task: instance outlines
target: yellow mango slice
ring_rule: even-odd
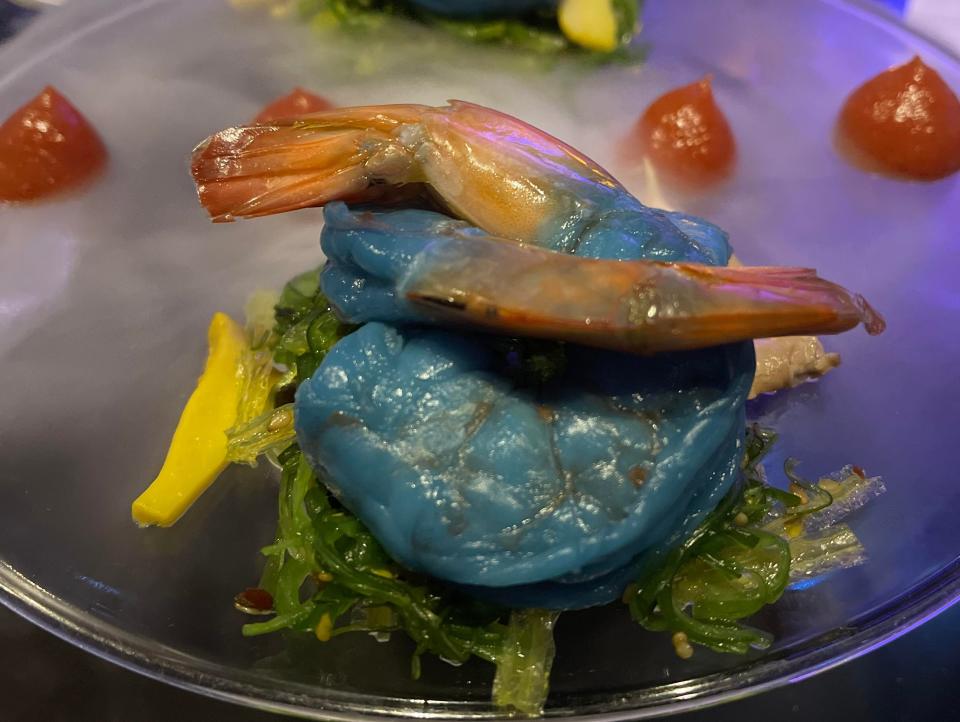
[[[611,0],[562,0],[558,10],[558,21],[562,32],[572,42],[587,49],[602,52],[611,52],[618,47],[618,23]]]
[[[212,318],[208,332],[209,351],[204,371],[186,405],[176,428],[163,466],[155,480],[132,504],[132,514],[135,521],[143,525],[171,526],[188,509],[227,466],[227,438],[225,432],[235,424],[245,383],[243,364],[250,351],[244,328],[225,314],[218,312]]]

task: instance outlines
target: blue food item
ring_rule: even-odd
[[[217,222],[273,214],[316,205],[327,206],[322,242],[331,259],[321,285],[342,319],[369,323],[337,343],[296,393],[296,429],[301,448],[320,477],[402,565],[510,604],[573,608],[608,601],[652,558],[693,530],[732,483],[741,454],[745,401],[754,369],[753,345],[740,339],[787,333],[846,330],[863,319],[872,333],[883,325],[864,303],[802,269],[724,269],[730,253],[725,233],[705,221],[645,207],[606,171],[577,150],[513,117],[455,100],[442,108],[408,105],[345,108],[264,126],[228,129],[212,136],[194,151],[192,170],[201,202]],[[432,327],[436,317],[410,305],[408,271],[416,281],[442,279],[438,305],[493,312],[487,330],[570,340],[552,329],[580,328],[583,343],[653,325],[666,330],[681,316],[688,330],[666,333],[642,351],[672,350],[671,337],[693,338],[700,349],[645,357],[567,344],[565,372],[539,384],[520,383],[504,366],[502,340],[458,326],[455,332]],[[458,273],[493,257],[472,247],[542,259],[545,265],[529,277],[534,304],[498,309],[497,299],[525,282],[495,265],[471,278],[474,289],[457,289]],[[630,313],[580,317],[607,280],[615,282]],[[382,212],[370,208],[419,202],[425,193],[450,216],[416,209]],[[634,273],[684,264],[682,284],[660,273],[633,287]],[[588,287],[567,282],[585,268],[600,269]],[[367,211],[346,209],[342,200],[369,204]]]
[[[636,556],[700,520],[734,479],[744,423],[743,402],[751,380],[752,352],[748,343],[673,356],[640,357],[571,347],[567,373],[543,390],[516,389],[496,368],[497,362],[489,338],[437,330],[370,323],[337,343],[315,375],[298,389],[296,404],[297,433],[302,448],[334,493],[355,513],[402,565],[442,579],[475,586],[509,587],[547,581],[581,586],[630,564]],[[590,593],[592,603],[608,601],[623,588],[602,590],[606,598]],[[523,595],[539,604],[546,601],[527,588]],[[581,600],[571,598],[560,606],[581,606]]]
[[[325,228],[320,243],[330,262],[322,272],[323,291],[335,307],[340,317],[354,323],[376,320],[398,323],[423,322],[427,320],[421,310],[404,298],[404,290],[426,274],[435,273],[443,260],[466,258],[472,247],[480,247],[483,241],[500,241],[478,228],[440,213],[414,209],[387,212],[351,211],[344,203],[334,202],[325,208]],[[559,232],[545,236],[544,248],[585,258],[628,260],[691,261],[711,265],[726,265],[730,252],[725,233],[715,225],[685,214],[665,212],[645,207],[631,197],[626,197],[623,208],[606,213],[577,235]]]
[[[522,15],[531,11],[556,7],[558,0],[410,0],[411,4],[418,8],[449,17],[472,17],[513,16]]]
[[[299,388],[295,405],[300,446],[333,490],[403,566],[463,585],[505,603],[571,608],[608,602],[622,591],[642,557],[689,532],[712,508],[734,479],[744,423],[744,403],[753,373],[752,345],[739,343],[692,352],[646,357],[568,346],[566,372],[541,389],[519,388],[503,373],[493,337],[419,327],[368,323],[332,348],[317,373]],[[354,260],[384,273],[404,266],[429,240],[450,232],[483,235],[465,223],[428,211],[355,212],[338,203],[327,207],[323,244],[332,260],[322,275],[323,289],[334,306],[388,319],[404,318],[404,302],[389,288],[358,277]],[[647,244],[629,243],[630,253],[672,260],[727,261],[726,235],[708,223],[651,212],[645,222],[663,224],[632,236],[617,232],[577,250],[624,254],[625,239],[646,238]]]

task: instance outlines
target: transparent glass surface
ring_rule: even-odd
[[[227,225],[211,225],[196,203],[185,165],[189,150],[210,131],[251,118],[263,103],[299,84],[345,104],[413,101],[436,104],[455,97],[497,106],[570,141],[620,175],[641,199],[705,215],[730,230],[739,257],[748,262],[809,265],[869,297],[887,315],[889,331],[873,340],[859,331],[827,341],[845,363],[821,383],[762,401],[750,410],[782,432],[775,460],[798,455],[811,475],[853,462],[885,477],[889,491],[852,521],[871,557],[868,563],[801,592],[789,592],[757,622],[778,636],[772,649],[743,658],[698,651],[690,662],[678,661],[667,638],[642,632],[619,605],[562,616],[548,716],[639,717],[721,701],[809,675],[881,644],[951,603],[958,592],[960,486],[956,466],[960,346],[960,183],[957,178],[923,185],[864,175],[837,157],[830,142],[835,114],[847,93],[866,78],[917,53],[960,90],[960,64],[949,53],[858,6],[819,1],[649,0],[645,14],[646,64],[605,66],[566,61],[546,65],[527,56],[460,45],[425,30],[390,31],[380,39],[319,36],[305,26],[237,12],[218,0],[78,2],[49,13],[0,51],[0,115],[5,115],[51,82],[72,99],[101,131],[112,157],[107,174],[82,193],[38,206],[0,208],[0,586],[5,603],[56,633],[133,669],[219,697],[329,719],[384,715],[494,717],[488,701],[492,669],[480,663],[454,667],[426,659],[420,682],[409,679],[410,643],[352,636],[328,642],[241,638],[232,596],[258,579],[261,547],[272,540],[276,483],[270,468],[231,468],[175,528],[140,530],[130,521],[129,504],[158,470],[178,414],[204,362],[206,324],[215,309],[240,314],[245,296],[319,262],[319,211]],[[655,95],[712,72],[715,92],[739,139],[740,165],[731,183],[707,195],[671,197],[625,163],[620,140]]]

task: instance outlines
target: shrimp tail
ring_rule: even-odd
[[[264,124],[227,128],[207,138],[192,153],[191,171],[201,203],[215,222],[226,222],[245,217],[257,217],[325,204],[334,200],[367,202],[387,200],[412,179],[413,160],[398,130],[404,125],[418,120],[424,108],[414,105],[389,105],[332,110]]]
[[[868,335],[878,335],[886,329],[886,322],[861,294],[851,293],[843,287],[821,278],[813,268],[762,266],[716,267],[677,263],[676,268],[682,268],[691,276],[701,276],[717,289],[727,293],[742,294],[751,300],[751,307],[743,309],[743,318],[748,318],[753,310],[760,316],[764,300],[777,300],[776,304],[771,303],[773,319],[782,318],[784,323],[797,323],[802,309],[809,313],[819,313],[823,325],[818,332],[833,333],[845,331],[862,323]],[[788,330],[775,329],[768,336],[794,335]],[[782,323],[774,320],[774,324]]]

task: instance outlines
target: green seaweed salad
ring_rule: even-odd
[[[260,353],[267,352],[284,372],[275,385],[274,409],[228,432],[230,460],[251,465],[263,454],[281,468],[278,527],[275,542],[262,550],[267,560],[259,585],[239,594],[235,602],[242,611],[273,616],[243,626],[247,637],[285,630],[326,640],[348,633],[406,633],[417,645],[411,661],[411,676],[419,677],[421,655],[429,653],[456,664],[474,656],[495,665],[494,703],[529,716],[542,711],[554,652],[553,628],[559,613],[547,610],[512,610],[473,600],[440,582],[407,571],[391,560],[367,528],[330,494],[299,451],[293,428],[292,394],[300,382],[310,377],[333,345],[353,329],[337,321],[319,288],[319,270],[300,275],[287,284],[278,299],[260,297],[248,307],[248,328]],[[884,489],[881,480],[851,466],[811,484],[797,476],[793,459],[785,463],[786,491],[768,483],[762,462],[777,439],[773,432],[752,424],[747,430],[740,480],[691,537],[646,565],[646,571],[624,592],[623,601],[633,619],[645,629],[668,634],[679,657],[689,658],[696,644],[718,652],[742,654],[771,645],[771,635],[742,621],[778,599],[790,584],[807,584],[829,572],[863,562],[865,552],[853,532],[840,520]],[[537,385],[562,370],[564,360],[562,344],[505,340],[504,351],[521,357],[516,382]]]
[[[335,27],[354,32],[377,30],[395,19],[411,20],[443,30],[459,38],[475,42],[507,46],[542,54],[551,54],[571,50],[587,51],[606,58],[630,59],[628,47],[639,26],[640,0],[592,0],[596,27],[583,27],[583,19],[580,14],[566,10],[563,6],[577,3],[560,3],[560,7],[534,10],[518,17],[467,18],[451,17],[432,12],[409,0],[298,0],[293,7],[297,16],[319,28]],[[564,12],[576,16],[575,22],[563,23]],[[612,16],[612,24],[605,16]]]

